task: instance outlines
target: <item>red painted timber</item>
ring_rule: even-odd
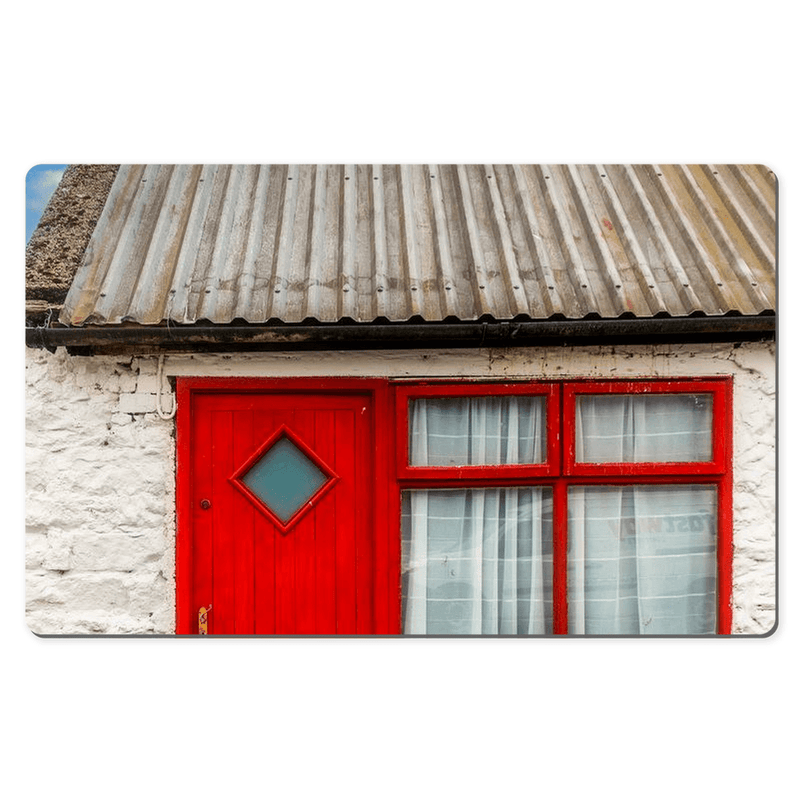
[[[376,547],[375,532],[386,525],[375,521],[374,395],[377,387],[386,392],[385,383],[353,381],[303,382],[276,383],[272,381],[238,382],[233,393],[227,382],[181,380],[178,384],[184,399],[179,423],[181,463],[190,464],[185,477],[179,476],[179,534],[178,539],[180,632],[191,633],[192,606],[211,604],[208,633],[265,634],[376,633],[375,588],[381,581],[387,586],[388,546]],[[342,478],[282,531],[234,482],[244,463],[283,425],[307,445],[313,458],[333,465]],[[193,494],[199,509],[200,491],[212,502],[209,510],[190,513]],[[384,474],[384,494],[389,482]]]
[[[234,633],[247,635],[255,633],[255,557],[254,546],[256,509],[232,495],[231,502],[237,509],[233,543],[234,561],[234,573],[235,616]],[[245,411],[237,413],[232,435],[232,461],[234,465],[244,460],[254,447],[253,428],[253,411]]]
[[[567,633],[567,490],[570,485],[709,484],[718,488],[718,632],[730,633],[732,622],[732,380],[712,379],[540,382],[504,384],[437,382],[392,384],[384,380],[179,379],[177,433],[177,632],[197,633],[197,608],[210,603],[209,633],[399,633],[401,629],[400,566],[400,494],[403,488],[467,487],[527,485],[552,487],[554,505],[554,632]],[[701,464],[576,465],[574,458],[574,407],[577,393],[636,392],[710,392],[714,395],[713,461]],[[415,396],[459,396],[534,392],[547,397],[547,463],[542,465],[415,468],[408,466],[408,402]],[[283,423],[292,426],[317,457],[343,475],[341,481],[283,533],[229,480],[236,470]],[[203,498],[213,500],[210,510],[201,508]]]
[[[234,556],[235,536],[238,532],[239,522],[236,517],[234,525],[228,524],[235,499],[228,478],[233,468],[232,448],[233,426],[232,413],[228,411],[211,411],[211,464],[212,486],[211,511],[213,530],[212,551],[213,565],[212,569],[213,605],[209,620],[209,633],[235,632],[235,561]]]
[[[316,525],[318,518],[318,506],[314,506],[302,515],[285,537],[293,539],[295,548],[294,600],[295,612],[295,630],[312,634],[316,633],[316,590],[317,568],[315,553],[316,535]],[[315,416],[317,412],[313,410],[295,412],[294,424],[292,428],[312,453],[318,453],[315,435]],[[321,502],[325,501],[322,495]]]
[[[315,633],[323,635],[331,635],[336,633],[336,572],[328,567],[335,562],[336,545],[335,532],[337,516],[337,492],[329,492],[316,508],[315,521],[316,556],[318,568],[316,574],[316,624]],[[333,464],[335,459],[336,442],[334,428],[335,411],[321,410],[316,412],[315,425],[315,444],[317,452],[329,464]]]
[[[335,425],[337,444],[335,466],[336,472],[343,476],[337,495],[336,554],[335,560],[337,633],[348,634],[356,634],[356,552],[354,532],[357,508],[357,498],[355,488],[355,462],[354,441],[355,435],[354,414],[351,412],[338,414]]]
[[[180,412],[176,417],[176,627],[176,634],[188,634],[197,633],[192,628],[193,589],[195,585],[193,571],[192,532],[198,530],[194,520],[191,497],[192,485],[192,461],[190,444],[193,440],[192,424],[193,418],[189,410],[191,406],[191,396],[185,380],[178,380],[176,386],[176,398]]]

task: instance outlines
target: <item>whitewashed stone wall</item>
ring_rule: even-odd
[[[116,633],[174,633],[175,461],[174,422],[161,419],[156,413],[157,361],[152,357],[78,357],[27,350],[27,464],[26,519],[27,617],[30,628],[39,634]],[[763,634],[772,631],[776,617],[775,588],[775,362],[773,345],[660,346],[337,353],[296,353],[167,356],[165,376],[337,376],[544,378],[595,377],[599,378],[668,377],[729,374],[734,376],[734,633]],[[172,395],[164,395],[162,408],[171,409]]]
[[[155,362],[151,359],[93,357],[72,358],[62,349],[53,355],[43,351],[27,351],[26,437],[27,617],[30,629],[41,634],[86,633],[115,634],[166,633],[174,632],[174,425],[155,415]]]

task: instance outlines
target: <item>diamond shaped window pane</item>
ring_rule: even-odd
[[[287,523],[317,492],[330,478],[293,443],[285,434],[274,443],[268,450],[240,479],[244,485],[264,503],[271,512],[283,522]]]

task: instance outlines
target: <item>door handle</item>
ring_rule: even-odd
[[[198,614],[198,631],[200,635],[208,635],[208,613],[212,607],[210,603],[209,606],[200,608]]]

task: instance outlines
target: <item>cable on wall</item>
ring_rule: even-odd
[[[164,420],[170,420],[174,418],[177,410],[177,399],[174,392],[172,396],[172,408],[170,412],[165,412],[162,407],[162,393],[163,371],[165,355],[161,354],[158,359],[157,379],[156,410],[159,417]]]

